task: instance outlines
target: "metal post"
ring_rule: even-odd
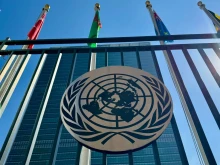
[[[5,64],[0,72],[0,84],[1,82],[5,77],[9,71],[9,69],[11,66],[14,60],[17,56],[13,54],[13,50],[12,53],[11,53],[9,58]]]
[[[197,145],[195,145],[197,149],[197,146],[199,147],[199,152],[197,152],[199,156],[201,155],[203,159],[202,160],[205,164],[209,164],[212,165],[216,164],[212,151],[209,145],[208,141],[206,137],[203,129],[196,112],[192,102],[190,98],[189,94],[187,91],[182,78],[178,68],[172,54],[171,50],[167,50],[169,56],[168,56],[172,64],[180,89],[182,93],[181,97],[183,97],[186,102],[186,104],[188,107],[189,111],[184,111],[192,134],[193,139],[193,141],[195,137],[196,142],[195,142]],[[191,121],[192,123],[194,125],[191,125]]]
[[[158,149],[157,143],[155,140],[152,144],[153,151],[154,155],[155,163],[157,165],[161,165],[161,162]]]
[[[9,58],[3,67],[0,71],[0,83],[5,76],[8,71],[8,70],[10,67],[15,57],[15,54],[14,56],[12,55],[11,54]],[[0,45],[0,50],[6,50],[6,49],[8,45],[5,45],[6,42],[10,40],[10,39],[11,38],[7,37],[4,42]],[[0,55],[0,59],[2,57],[4,57]]]
[[[220,115],[218,110],[208,90],[199,73],[195,65],[192,60],[191,56],[190,55],[185,47],[184,46],[182,50],[187,61],[196,80],[208,105],[211,112],[219,129],[220,129]]]
[[[22,55],[17,58],[14,64],[10,70],[6,78],[2,84],[0,90],[0,105],[1,103],[0,112],[0,118],[3,113],[13,93],[13,92],[17,85],[18,81],[19,81],[22,74],[30,58],[30,54],[25,54],[27,55]]]
[[[194,134],[198,145],[201,153],[202,155],[203,161],[204,159],[205,164],[209,164],[209,160],[208,162],[207,157],[204,151],[204,149],[199,136],[195,125],[191,115],[187,104],[185,98],[184,100],[184,96],[182,92],[173,68],[170,60],[168,56],[167,51],[164,50],[163,52],[167,63],[168,67],[170,73],[175,86],[177,91],[184,110],[187,118],[192,129],[193,134]],[[159,36],[160,34],[160,32],[157,25],[153,15],[152,6],[150,2],[151,1],[146,1],[146,6],[148,9],[153,23],[156,30],[158,34]],[[160,41],[161,46],[162,45],[165,45],[164,41]]]
[[[16,136],[19,128],[23,119],[24,115],[26,111],[27,106],[36,84],[39,76],[43,67],[44,63],[46,59],[47,55],[43,52],[36,68],[31,80],[24,97],[21,103],[18,111],[7,136],[5,142],[2,147],[2,149],[0,155],[0,164],[5,164]]]
[[[45,93],[47,94],[45,96],[44,94],[43,103],[39,109],[36,119],[37,122],[35,122],[31,135],[30,140],[31,138],[31,143],[29,143],[29,147],[28,145],[26,156],[25,154],[26,161],[25,165],[29,165],[31,160],[31,159],[34,149],[37,139],[38,135],[43,119],[47,106],[51,93],[53,85],[54,85],[55,78],[57,74],[57,73],[60,63],[62,56],[62,52],[61,54],[59,50],[59,55],[57,60],[53,71],[48,83],[48,86]]]
[[[80,165],[90,165],[91,161],[91,150],[89,149],[84,146],[83,146],[81,151],[80,158]],[[91,53],[90,66],[90,71],[95,69],[96,67],[96,53]]]
[[[102,165],[107,165],[107,154],[105,153],[103,153]]]
[[[133,158],[133,152],[130,151],[128,154],[129,160],[129,165],[134,165]]]
[[[80,158],[82,150],[82,144],[78,142],[77,148],[77,152],[76,156],[75,165],[79,165],[80,163]]]
[[[184,165],[188,165],[189,164],[187,158],[183,145],[179,131],[177,125],[175,117],[173,116],[171,120],[171,123],[174,134],[178,148],[180,154],[181,160]],[[151,50],[152,58],[153,56],[154,65],[155,65],[158,78],[164,83],[163,78],[159,67],[158,60],[157,62],[155,51]],[[157,144],[156,142],[156,146],[152,144],[152,145],[154,152],[156,154],[155,157],[155,161],[159,161],[156,163],[159,164],[158,162],[160,162],[159,158],[159,153],[158,149],[156,150],[154,150],[156,147],[157,149]],[[156,157],[157,155],[158,157]]]
[[[80,165],[90,165],[91,163],[91,150],[83,146],[81,151],[80,160]],[[93,53],[92,51],[91,56],[90,67],[90,71],[95,69],[96,67],[96,53]],[[94,9],[96,11],[100,10],[100,6],[99,3],[96,3]]]
[[[216,18],[205,8],[205,4],[202,3],[202,1],[200,1],[196,4],[201,8],[199,9],[202,9],[212,21],[215,25],[216,26],[220,29],[220,24],[218,20],[216,20]]]
[[[10,40],[10,39],[11,38],[7,37],[0,46],[0,50],[5,50],[6,49],[8,45],[5,45],[6,42]],[[0,56],[1,56],[1,55],[0,54]]]
[[[202,48],[199,48],[198,51],[206,64],[206,65],[211,73],[213,77],[220,88],[220,77],[218,73],[210,60],[205,52]]]
[[[55,165],[56,163],[57,155],[59,147],[60,139],[61,139],[62,131],[64,126],[60,118],[59,120],[59,124],[58,128],[59,128],[57,132],[56,137],[54,141],[53,146],[52,153],[50,157],[50,161],[49,164]],[[72,81],[72,78],[75,66],[76,60],[76,49],[74,49],[72,61],[70,74],[69,75],[67,86],[67,88]],[[79,160],[81,149],[79,153],[76,154],[79,154],[78,159],[78,163],[79,165]]]

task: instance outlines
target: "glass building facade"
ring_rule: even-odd
[[[6,165],[22,165],[26,163],[33,165],[48,165],[52,164],[59,165],[74,165],[79,156],[78,143],[67,131],[63,126],[60,117],[60,100],[65,90],[70,83],[83,74],[89,71],[90,67],[91,53],[78,53],[66,54],[62,54],[48,55],[40,74],[20,125],[18,131],[5,162]],[[176,124],[174,117],[165,132],[157,140],[147,147],[129,154],[107,154],[94,151],[91,151],[91,165],[103,165],[103,159],[105,159],[108,165],[127,165],[132,162],[135,165],[177,165],[188,164]],[[108,66],[128,66],[144,70],[161,79],[161,77],[155,54],[150,51],[139,51],[137,46],[142,46],[149,45],[149,43],[130,43],[126,44],[118,44],[103,46],[105,48],[103,52],[98,52],[96,56],[96,68]],[[120,51],[114,52],[108,52],[108,48],[112,47],[121,47]],[[123,47],[127,47],[129,46],[136,47],[135,51],[123,51]]]

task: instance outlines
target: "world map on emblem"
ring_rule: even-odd
[[[172,100],[170,95],[164,84],[155,77],[148,73],[141,70],[129,67],[119,66],[113,66],[94,70],[83,75],[73,82],[66,90],[62,98],[60,108],[61,118],[65,127],[74,138],[89,148],[100,151],[112,153],[123,153],[140,149],[150,144],[159,137],[166,128],[171,120],[173,108],[172,104]]]

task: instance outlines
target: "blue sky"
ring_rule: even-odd
[[[88,1],[84,0],[65,0],[65,2],[57,0],[32,1],[28,0],[0,0],[0,19],[1,23],[0,30],[0,40],[4,40],[7,36],[13,39],[27,39],[27,34],[34,24],[43,6],[47,3],[51,5],[51,9],[48,14],[44,25],[39,37],[40,39],[53,38],[83,38],[88,36],[94,14],[94,4],[98,1],[92,0]],[[100,16],[103,28],[100,31],[99,37],[114,37],[137,36],[148,36],[155,35],[155,33],[149,14],[145,6],[145,0],[99,0],[101,7]],[[197,5],[198,0],[167,0],[166,3],[161,0],[152,1],[153,7],[157,13],[161,18],[169,30],[171,34],[185,34],[214,33],[215,31],[213,25],[209,19],[205,14]],[[180,51],[173,51],[175,58],[199,117],[217,162],[220,163],[220,143],[216,141],[220,138],[220,133],[218,128],[214,121],[212,116],[186,61]],[[161,52],[157,52],[157,56],[163,75],[166,85],[171,92],[174,102],[174,112],[190,164],[198,164],[198,158],[190,134],[185,117],[170,77],[168,70]],[[0,148],[2,146],[8,130],[30,79],[33,71],[40,56],[32,56],[32,57],[17,87],[9,104],[0,121]],[[219,110],[220,108],[219,96],[220,90],[198,53],[196,50],[190,50],[190,53],[203,79],[209,90]],[[206,7],[216,13],[220,14],[219,0],[204,0]],[[220,61],[212,50],[205,50],[220,75]],[[196,41],[177,41],[173,43],[213,42],[213,40],[198,40]],[[0,58],[0,67],[4,64],[5,60]],[[152,42],[152,44],[160,44],[157,42]]]

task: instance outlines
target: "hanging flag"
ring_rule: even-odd
[[[155,30],[157,37],[159,35],[163,36],[167,35],[171,35],[170,34],[168,30],[160,18],[154,10],[153,11],[153,15],[155,19],[158,29],[160,34],[158,34],[156,28]],[[168,41],[164,41],[167,42],[173,42],[173,40],[166,40]]]
[[[213,17],[220,23],[220,16],[213,12],[209,10],[208,10]],[[219,27],[214,24],[216,23],[213,23],[217,32],[220,32],[220,28]]]
[[[16,58],[14,62],[9,65],[8,70],[6,70],[8,73],[3,80],[1,84],[0,91],[0,118],[8,104],[9,100],[10,100],[13,93],[22,75],[31,56],[31,54],[27,54],[29,55],[23,56],[11,55]],[[43,25],[46,15],[50,8],[50,7],[47,3],[44,7],[42,12],[41,13],[34,26],[28,34],[28,39],[26,40],[33,40],[37,39],[38,36]],[[31,45],[25,45],[21,48],[24,49],[31,49],[33,48],[33,44]]]
[[[32,29],[30,31],[28,34],[29,40],[35,40],[37,39],[39,34],[44,22],[46,16],[46,12],[43,12],[43,13],[39,18]],[[28,49],[32,49],[34,45],[32,45],[34,44],[30,45],[29,44]]]
[[[100,20],[99,13],[98,9],[95,14],[95,16],[90,30],[89,37],[90,38],[98,38],[99,31],[102,26]],[[97,43],[88,43],[88,46],[92,48],[93,48],[97,47]]]

